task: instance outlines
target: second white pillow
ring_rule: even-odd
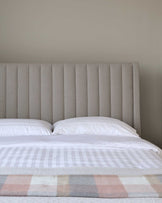
[[[54,124],[54,130],[53,134],[56,135],[75,135],[79,134],[79,135],[83,134],[90,135],[104,135],[111,136],[115,135],[124,136],[138,136],[138,133],[137,135],[136,130],[127,124],[117,119],[109,118],[111,117],[76,117],[78,118],[73,118],[59,121]]]

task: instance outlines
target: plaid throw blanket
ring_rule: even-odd
[[[127,176],[105,175],[70,175],[50,176],[46,176],[18,175],[10,175],[6,176],[2,175],[0,177],[0,195],[3,196],[54,196],[78,197],[110,198],[143,197],[162,197],[162,175],[133,176]]]

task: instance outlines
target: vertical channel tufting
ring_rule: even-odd
[[[52,68],[50,64],[45,64],[41,65],[41,118],[42,120],[51,121],[52,119]]]
[[[99,83],[98,78],[99,80],[98,75],[98,65],[96,64],[88,64],[87,67],[87,81],[88,85],[87,83],[88,93],[88,116],[95,116],[99,115],[99,85],[98,85]]]
[[[87,71],[86,64],[76,64],[76,116],[78,117],[87,116]]]
[[[29,108],[29,117],[31,118],[40,119],[41,115],[41,87],[40,82],[41,84],[40,71],[40,65],[38,64],[30,64],[29,67]]]
[[[6,117],[9,118],[17,118],[17,64],[9,64],[7,65],[6,74]]]
[[[6,65],[4,64],[0,64],[0,118],[5,118],[6,116],[6,111],[5,113],[6,105]]]
[[[133,123],[133,82],[132,84],[133,78],[133,71],[132,64],[123,64],[122,67],[122,120],[130,125],[134,124]]]
[[[112,64],[110,65],[111,71],[111,77],[110,75],[111,79],[111,116],[114,118],[120,119],[121,121],[122,117],[122,73],[121,64]]]
[[[109,82],[110,76],[110,72],[109,65],[105,64],[100,64],[99,67],[99,102],[100,116],[110,116],[110,86],[110,80]]]
[[[64,112],[65,118],[75,117],[76,115],[76,108],[75,103],[76,97],[75,92],[76,94],[75,77],[75,65],[73,64],[65,64],[64,67]]]
[[[39,64],[0,64],[0,118],[17,118],[15,117],[24,118],[33,118],[46,120],[55,122],[62,119],[78,116],[110,116],[114,118],[120,119],[133,126],[138,132],[140,135],[140,111],[139,76],[138,64],[77,64],[54,64],[50,65],[46,64],[41,65]]]
[[[17,105],[18,109],[18,118],[27,118],[29,117],[28,112],[29,114],[29,105],[28,101],[29,95],[29,69],[27,64],[19,64],[18,67],[18,101],[17,99],[18,103]]]
[[[141,133],[141,129],[140,112],[140,89],[139,72],[139,65],[136,63],[134,63],[133,66],[133,106],[134,104],[133,109],[133,124],[134,124],[133,126],[137,131],[140,135]]]
[[[52,100],[53,110],[53,122],[64,119],[64,65],[62,64],[52,64],[52,86],[53,96]]]

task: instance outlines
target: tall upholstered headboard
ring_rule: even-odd
[[[138,64],[129,63],[127,64],[0,64],[0,118],[33,118],[46,120],[52,122],[71,117],[88,116],[107,116],[120,119],[134,127],[140,134],[140,112],[139,89],[139,75]]]

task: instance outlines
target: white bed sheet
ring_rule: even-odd
[[[38,147],[50,146],[54,147],[69,146],[84,147],[103,148],[120,149],[118,148],[125,149],[142,149],[151,150],[161,154],[162,150],[160,148],[149,142],[139,137],[122,136],[124,137],[116,136],[92,135],[72,135],[68,136],[64,135],[54,136],[37,136],[25,136],[25,138],[22,134],[22,136],[0,137],[0,148],[5,147],[12,147],[33,146],[40,146]]]
[[[162,151],[154,145],[138,137],[130,137],[106,136],[80,135],[66,136],[61,135],[57,136],[37,136],[29,137],[25,136],[13,137],[0,137],[0,174],[31,174],[44,175],[48,173],[49,175],[68,174],[114,174],[118,175],[129,174],[145,174],[162,174],[162,159],[161,155]]]

